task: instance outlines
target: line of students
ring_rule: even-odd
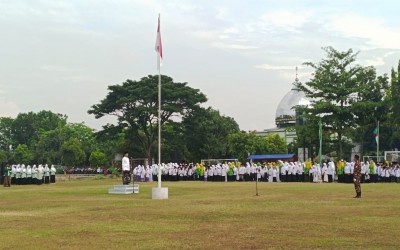
[[[18,165],[6,166],[6,167],[10,177],[12,185],[21,185],[38,184],[36,185],[55,183],[56,177],[55,179],[56,169],[53,164],[49,167],[46,163],[45,165],[39,164],[38,166],[34,165],[32,167],[29,165],[25,166],[24,164],[16,164]]]

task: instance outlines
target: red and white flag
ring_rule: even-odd
[[[163,56],[162,51],[162,45],[160,29],[160,16],[159,14],[158,21],[157,35],[156,40],[155,49],[158,54],[157,67],[158,71],[159,70],[162,63]]]

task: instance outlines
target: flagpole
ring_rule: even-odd
[[[377,144],[377,164],[379,161],[379,121],[378,119],[377,126],[377,133],[376,137],[377,136],[376,140]]]
[[[161,122],[162,114],[162,98],[161,93],[162,95],[161,74],[161,61],[163,57],[162,54],[162,47],[160,29],[160,15],[159,13],[158,20],[157,36],[155,49],[157,53],[158,83],[158,187],[152,188],[152,199],[168,199],[168,187],[161,187],[161,173],[162,175],[161,166],[161,140],[162,142],[161,134],[161,130],[162,120]]]
[[[320,116],[319,125],[318,123],[319,127],[319,136],[320,144],[318,158],[318,163],[321,167],[322,159],[322,119]]]
[[[160,54],[158,54],[158,166],[158,188],[161,188],[161,71],[160,58]],[[159,21],[160,19],[160,13],[159,15]]]

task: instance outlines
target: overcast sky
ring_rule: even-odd
[[[390,73],[390,69],[397,66],[400,55],[400,1],[342,0],[329,1],[303,0],[250,1],[220,0],[183,1],[127,0],[0,0],[0,116],[15,116],[20,112],[47,110],[68,115],[70,122],[84,122],[89,126],[98,129],[112,119],[96,119],[87,113],[88,109],[106,96],[108,85],[120,84],[127,79],[139,80],[143,76],[157,73],[155,45],[158,13],[161,13],[161,29],[164,59],[162,73],[171,76],[175,81],[188,82],[190,86],[201,90],[209,99],[207,105],[219,110],[222,114],[233,117],[243,130],[261,130],[274,127],[275,113],[278,103],[291,88],[295,77],[295,67],[299,66],[299,79],[304,82],[310,78],[311,70],[301,64],[307,61],[317,62],[326,56],[320,47],[331,46],[339,50],[353,49],[360,52],[358,64],[376,66],[379,74]]]

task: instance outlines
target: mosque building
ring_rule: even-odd
[[[277,134],[285,140],[286,144],[292,143],[297,137],[294,125],[303,125],[303,120],[299,118],[295,108],[297,106],[307,106],[312,103],[307,98],[304,92],[300,91],[296,87],[299,81],[297,75],[297,67],[296,69],[296,77],[292,88],[282,99],[279,103],[276,110],[275,121],[276,127],[256,132],[260,136],[266,136],[270,134]]]

